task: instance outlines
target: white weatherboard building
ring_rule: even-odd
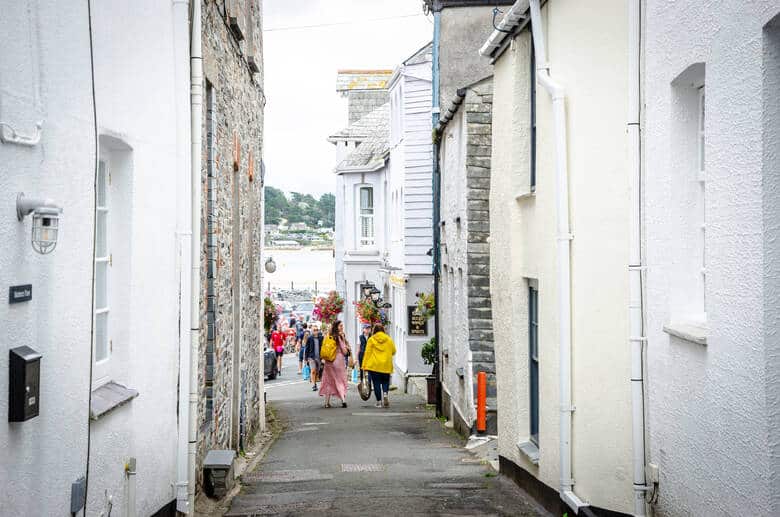
[[[388,243],[386,231],[386,216],[387,170],[389,127],[389,103],[385,102],[346,127],[328,138],[336,146],[337,164],[335,171],[337,176],[336,199],[336,234],[335,245],[337,289],[345,299],[343,318],[347,339],[353,346],[358,342],[360,330],[353,302],[362,298],[360,284],[366,281],[380,287],[380,269],[386,264]],[[370,91],[377,97],[385,98],[387,75],[383,74],[381,87]],[[364,98],[348,98],[350,113],[363,106]]]
[[[497,378],[498,438],[501,471],[513,477],[553,512],[605,509],[628,514],[644,512],[644,491],[635,491],[632,404],[632,368],[629,290],[632,196],[630,141],[627,135],[629,96],[629,15],[625,1],[602,2],[597,10],[588,2],[549,0],[541,9],[538,1],[520,0],[509,9],[479,52],[494,61],[490,211],[490,282]],[[644,466],[641,455],[637,469],[642,473]],[[641,396],[638,427],[641,438]]]
[[[391,328],[387,329],[396,344],[395,366],[396,382],[403,381],[410,375],[427,375],[432,368],[423,363],[420,354],[422,344],[430,339],[434,332],[434,320],[429,320],[426,325],[410,325],[410,311],[414,311],[417,301],[416,293],[432,293],[432,258],[430,252],[432,248],[432,147],[430,126],[432,98],[431,67],[431,45],[428,44],[407,59],[395,71],[389,83],[390,109],[390,150],[387,180],[387,201],[385,207],[389,253],[387,263],[382,269],[381,288],[386,293],[385,300],[391,303]]]
[[[645,62],[642,70],[645,110],[643,140],[647,266],[647,350],[649,461],[657,479],[656,515],[780,515],[780,496],[777,489],[780,466],[780,271],[780,164],[780,5],[774,0],[727,4],[711,1],[645,2],[643,36]]]

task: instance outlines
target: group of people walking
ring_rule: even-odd
[[[325,407],[330,409],[332,397],[338,398],[343,408],[347,408],[348,368],[360,368],[367,374],[375,393],[377,407],[389,407],[388,394],[391,374],[393,370],[393,357],[396,350],[392,339],[386,334],[383,325],[377,324],[372,328],[365,324],[358,347],[358,361],[354,360],[351,347],[346,338],[342,321],[337,320],[330,327],[325,336],[317,325],[311,332],[306,331],[299,345],[299,374],[305,364],[309,365],[313,391],[318,391],[320,396],[325,398]]]

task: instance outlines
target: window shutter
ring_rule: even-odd
[[[228,0],[228,20],[230,28],[234,36],[238,41],[242,41],[245,39],[246,21],[246,13],[245,8],[246,0]]]
[[[258,73],[260,70],[260,60],[257,55],[256,46],[256,39],[257,35],[255,29],[255,22],[259,17],[259,13],[256,13],[256,7],[255,0],[246,0],[246,16],[247,38],[245,49],[248,66],[253,73]]]

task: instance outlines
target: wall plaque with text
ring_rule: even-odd
[[[25,285],[10,286],[9,291],[9,304],[31,301],[32,297],[32,284],[27,284]]]
[[[408,336],[427,336],[428,332],[427,325],[427,321],[423,314],[419,313],[416,306],[408,306]]]

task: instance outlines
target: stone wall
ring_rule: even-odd
[[[350,125],[364,116],[385,104],[389,99],[387,89],[378,89],[376,90],[352,91],[345,92],[348,98],[348,119]]]
[[[261,171],[264,97],[263,90],[261,0],[246,4],[250,12],[243,13],[242,41],[230,27],[223,3],[203,0],[204,107],[202,209],[201,326],[199,382],[201,386],[198,453],[199,465],[208,449],[244,449],[256,431],[264,427],[261,284],[260,252],[262,228],[262,184]],[[251,70],[255,64],[260,72]]]
[[[469,434],[473,429],[476,417],[477,387],[477,374],[484,371],[488,378],[488,406],[491,410],[488,429],[495,434],[495,408],[496,384],[490,287],[490,260],[488,241],[490,235],[489,212],[489,197],[491,149],[492,79],[485,79],[459,92],[464,97],[441,135],[442,202],[441,207],[442,232],[441,329],[441,346],[443,354],[442,379],[445,389],[445,414],[453,420],[460,433]]]
[[[490,295],[490,256],[488,239],[490,235],[489,204],[490,174],[490,163],[492,147],[492,79],[483,81],[468,89],[464,102],[467,130],[466,169],[467,227],[468,301],[469,343],[475,387],[477,373],[483,371],[488,374],[488,398],[496,398],[496,384],[491,302]]]

